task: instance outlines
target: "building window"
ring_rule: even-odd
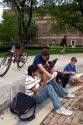
[[[47,35],[47,31],[48,29],[47,24],[43,24],[43,34]]]
[[[71,44],[72,48],[75,48],[76,44],[76,40],[71,40]]]
[[[56,24],[54,22],[51,26],[51,34],[56,34]]]

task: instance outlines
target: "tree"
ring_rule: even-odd
[[[32,16],[33,6],[35,2],[35,0],[3,0],[3,2],[8,4],[10,7],[11,5],[11,7],[14,11],[15,12],[16,12],[18,20],[18,30],[19,40],[22,41],[28,38],[26,38],[27,34],[27,30],[29,27],[31,22]],[[27,15],[27,19],[26,17]]]
[[[62,5],[61,5],[57,7],[58,11],[58,16],[57,14],[58,18],[58,21],[60,18],[60,20],[63,24],[70,25],[72,27],[74,27],[78,30],[83,33],[83,17],[82,12],[81,12],[79,7],[77,3],[73,2],[74,3],[69,3]]]
[[[75,3],[76,1],[79,7],[79,9],[82,14],[83,17],[83,0],[75,0]]]
[[[3,16],[3,20],[1,24],[0,25],[0,40],[5,42],[9,41],[13,38],[17,39],[18,37],[18,29],[17,22],[17,18],[14,14],[10,15],[9,13],[5,12],[4,12]]]
[[[3,20],[1,24],[0,25],[0,40],[4,42],[2,43],[5,43],[9,41],[10,43],[13,38],[16,40],[18,39],[18,29],[17,20],[17,16],[14,14],[10,14],[6,12],[4,12],[3,16]],[[30,42],[31,42],[37,38],[37,30],[38,32],[37,25],[34,23],[36,22],[32,22],[29,27],[27,33],[27,37],[29,41]]]
[[[37,34],[38,30],[37,25],[36,26],[35,22],[32,22],[29,27],[27,33],[27,37],[29,41],[29,43],[33,43],[31,42],[33,41],[37,38]]]
[[[68,26],[70,30],[72,28],[74,27],[78,30],[82,32],[83,32],[83,0],[52,0],[52,2],[49,1],[49,4],[47,4],[43,5],[38,8],[38,13],[42,15],[46,15],[48,13],[51,17],[51,21],[52,19],[55,23],[56,22],[57,25],[62,26],[60,25],[64,26],[64,27],[67,32],[67,28]]]

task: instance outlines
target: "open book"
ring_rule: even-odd
[[[55,72],[51,75],[53,76],[48,80],[48,82],[55,78],[57,76],[57,72]]]
[[[82,76],[83,76],[83,73],[79,73],[75,75],[79,78]]]

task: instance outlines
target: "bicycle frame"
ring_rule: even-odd
[[[0,75],[1,77],[5,75],[9,69],[11,64],[11,62],[16,63],[17,63],[17,65],[18,69],[22,67],[26,62],[28,57],[27,53],[24,48],[21,47],[17,48],[13,45],[11,49],[11,51],[10,49],[8,53],[2,60],[0,66]],[[3,70],[4,68],[4,72]],[[1,72],[1,70],[2,70],[2,71]]]

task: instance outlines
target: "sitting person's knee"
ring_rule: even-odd
[[[73,78],[74,81],[78,81],[78,78],[76,77]]]

